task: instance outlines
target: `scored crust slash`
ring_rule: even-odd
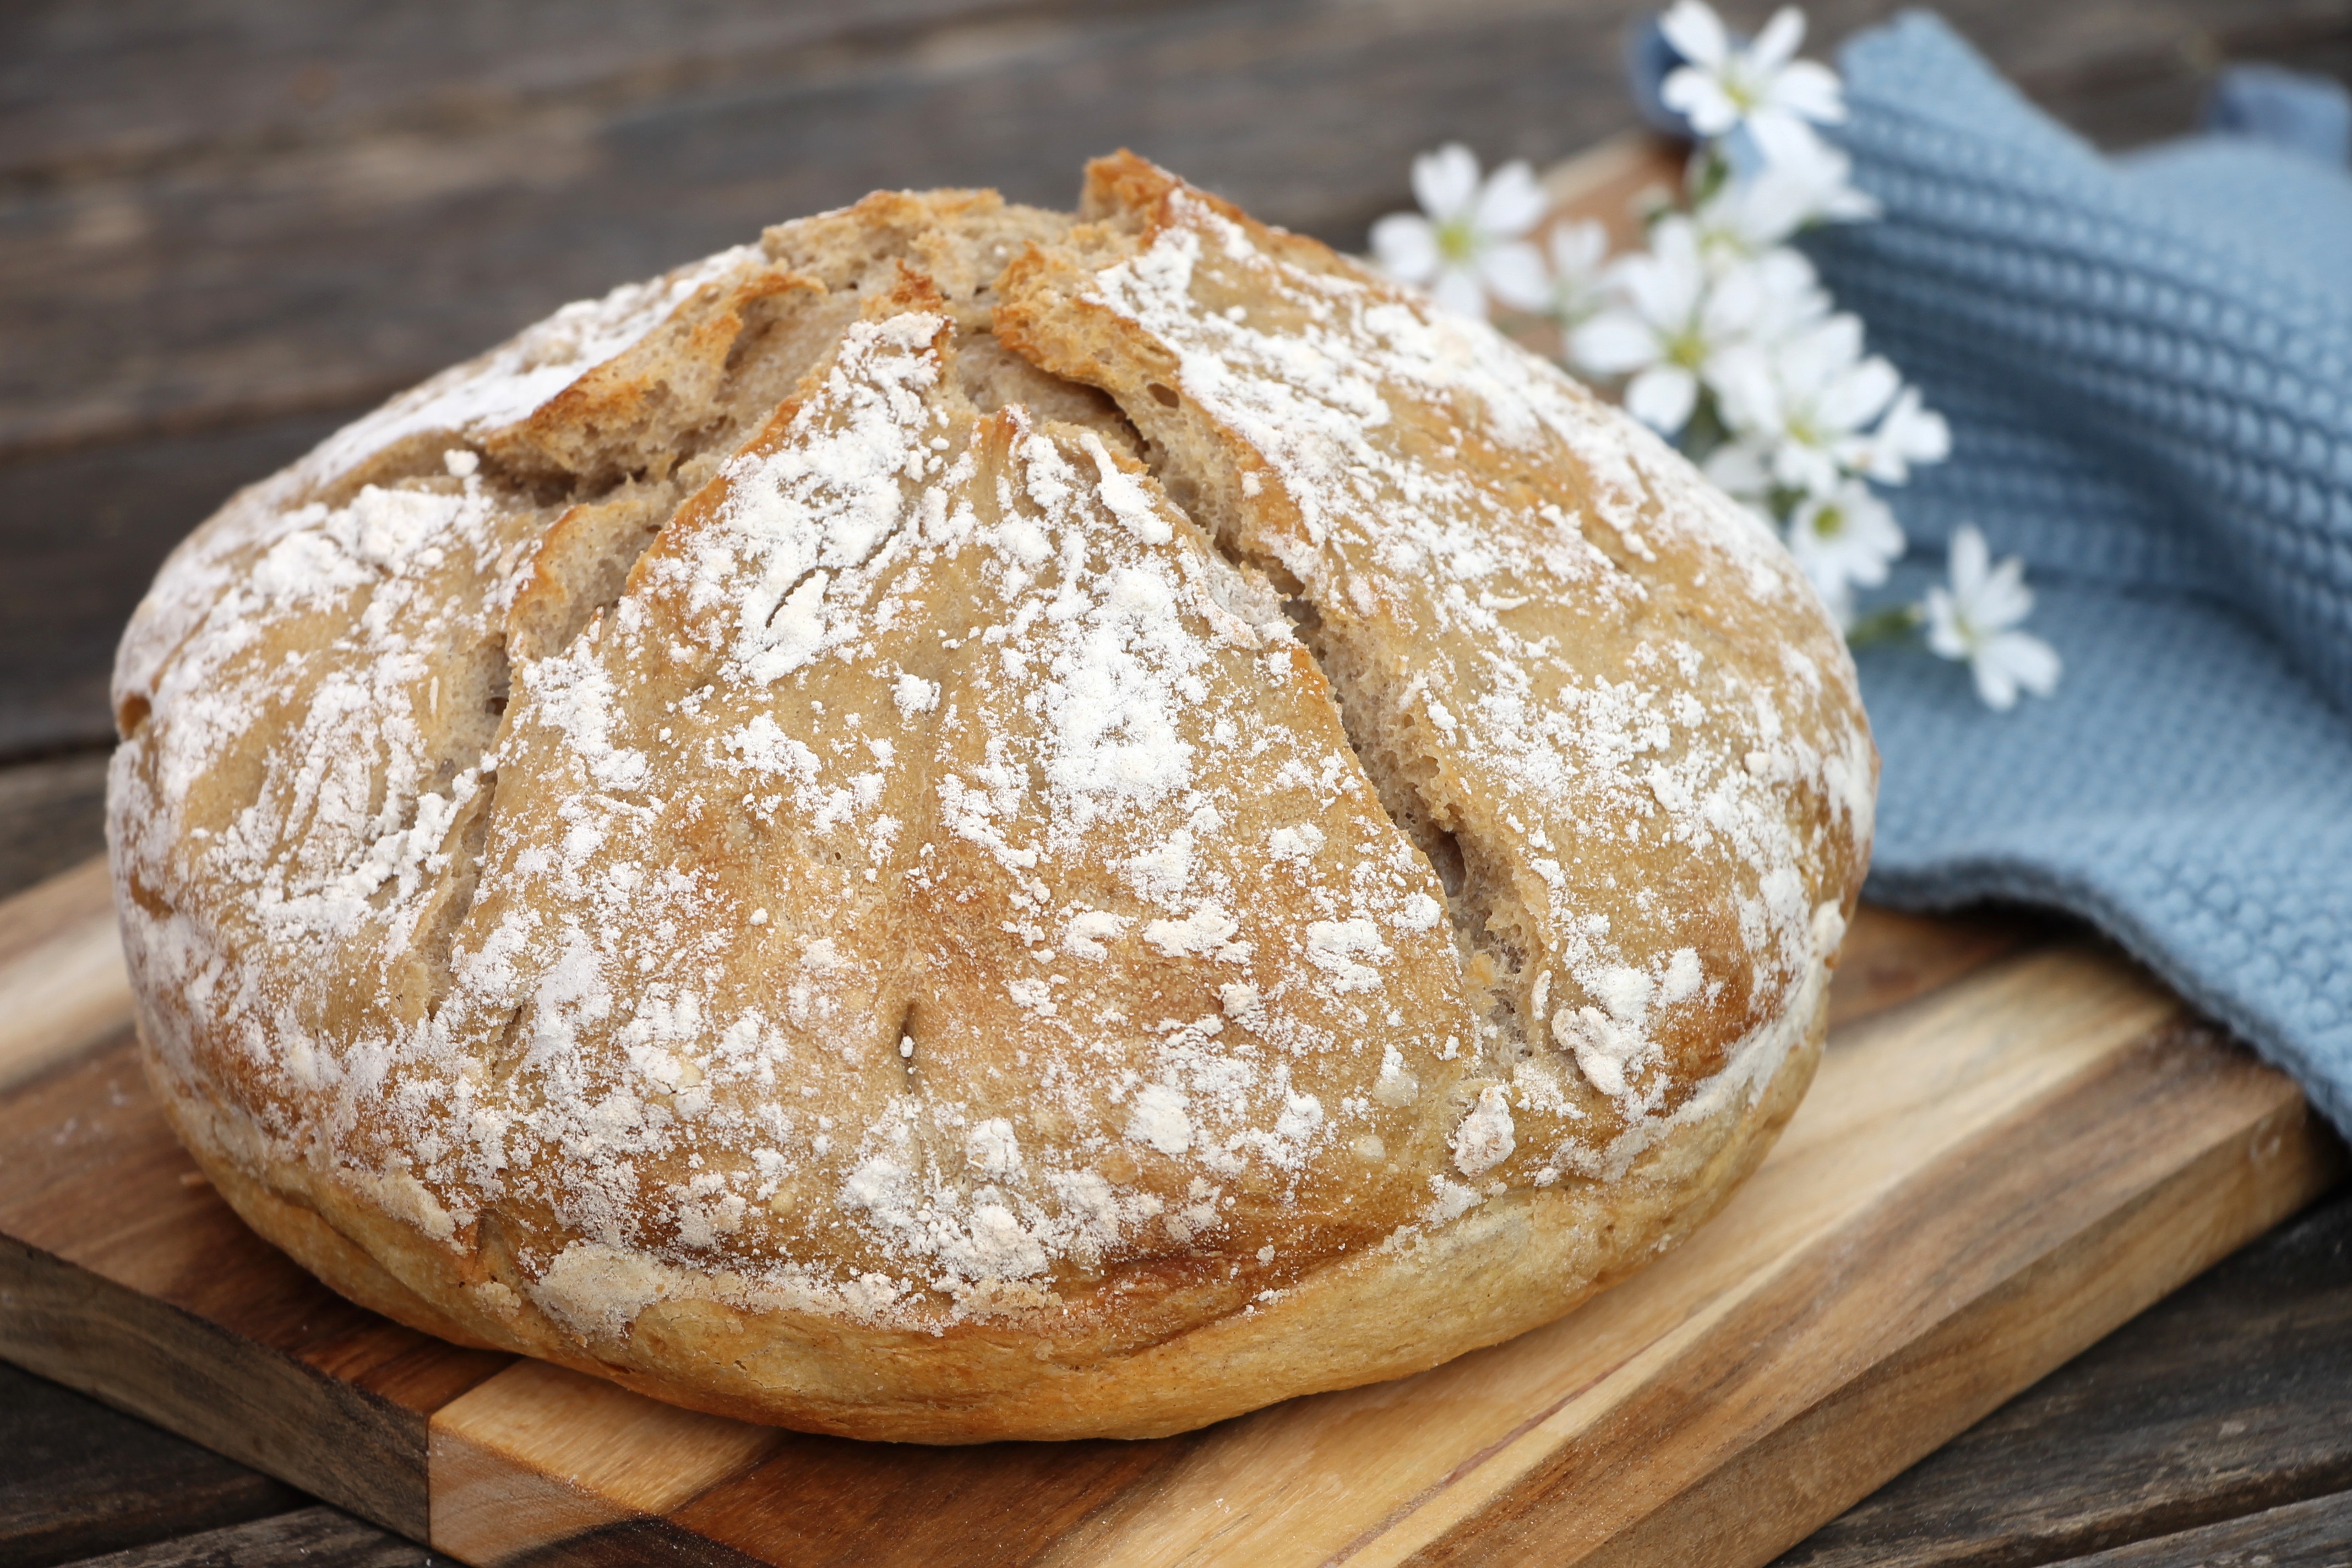
[[[1842,639],[1770,533],[1660,443],[1533,356],[1125,153],[1091,166],[1078,218],[970,192],[878,195],[556,316],[390,403],[226,505],[169,561],[122,643],[110,820],[118,891],[150,1076],[203,1170],[253,1226],[354,1300],[443,1336],[538,1355],[700,1409],[826,1433],[933,1442],[1170,1434],[1296,1394],[1404,1374],[1556,1317],[1694,1228],[1758,1161],[1805,1087],[1822,1040],[1826,977],[1866,863],[1876,764]]]

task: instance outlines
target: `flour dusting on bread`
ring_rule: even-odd
[[[1866,857],[1875,764],[1840,640],[1769,534],[1632,424],[1527,353],[1126,156],[1097,164],[1079,220],[967,193],[877,196],[558,316],[389,405],[228,507],[173,556],[124,640],[110,817],[127,941],[153,1068],[190,1145],[327,1219],[383,1272],[335,1282],[442,1331],[569,1361],[703,1407],[824,1429],[938,1440],[1175,1430],[1285,1393],[1393,1374],[1551,1316],[1717,1202],[1792,1101],[1819,1037],[1822,984]],[[1362,1320],[1384,1290],[1424,1293],[1421,1341]]]

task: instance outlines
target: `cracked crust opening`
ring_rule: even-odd
[[[556,316],[393,402],[229,504],[173,556],[124,637],[110,829],[148,1066],[184,1140],[241,1215],[346,1295],[435,1332],[546,1357],[685,1405],[821,1432],[921,1441],[1166,1434],[1293,1395],[1405,1373],[1554,1318],[1699,1223],[1761,1155],[1811,1071],[1828,971],[1866,858],[1875,765],[1841,640],[1774,542],[1670,452],[1534,358],[1125,154],[1092,166],[1079,218],[964,192],[879,195]]]

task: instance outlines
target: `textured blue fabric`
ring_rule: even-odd
[[[1916,13],[1851,40],[1842,55],[1852,119],[1837,134],[1885,217],[1823,235],[1812,248],[1837,299],[1953,423],[1953,458],[1891,495],[1924,560],[1890,588],[1915,595],[1955,525],[1976,521],[2000,553],[2022,553],[2040,596],[2032,625],[2066,661],[2059,693],[2000,715],[1978,706],[1963,669],[1913,647],[1871,647],[1858,661],[1885,766],[1871,896],[1898,905],[1937,909],[1998,895],[2085,915],[2302,1081],[2336,1126],[2352,1132],[2352,176],[2263,139],[2259,113],[2242,113],[2238,132],[2107,160],[2031,107],[1938,19]]]
[[[2352,95],[2339,83],[2267,65],[2252,64],[2228,68],[2218,78],[2204,107],[2203,122],[2207,130],[2247,134],[2278,145],[2303,151],[2324,163],[2341,164],[2352,158]]]

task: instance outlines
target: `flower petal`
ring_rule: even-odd
[[[1690,324],[1706,285],[1696,227],[1688,218],[1677,215],[1663,219],[1651,229],[1651,252],[1627,258],[1612,270],[1634,308],[1663,330],[1678,331]]]
[[[1514,239],[1526,235],[1543,216],[1549,205],[1528,162],[1517,159],[1497,169],[1477,196],[1472,223],[1483,234],[1494,239]]]
[[[1761,453],[1749,443],[1737,442],[1717,448],[1706,460],[1703,470],[1710,481],[1734,497],[1744,498],[1762,496],[1769,488],[1769,471]]]
[[[1830,616],[1843,629],[1850,629],[1854,617],[1852,587],[1834,574],[1818,576],[1808,567],[1804,573]]]
[[[1420,215],[1401,213],[1385,216],[1373,225],[1369,237],[1376,263],[1387,276],[1406,283],[1425,283],[1435,274],[1441,258],[1434,227]]]
[[[1479,258],[1477,272],[1487,291],[1505,304],[1525,310],[1540,310],[1550,299],[1550,286],[1540,252],[1531,243],[1518,242],[1496,246]]]
[[[1744,341],[1769,340],[1776,334],[1766,329],[1775,325],[1774,297],[1764,288],[1762,280],[1752,265],[1731,268],[1713,282],[1699,303],[1697,326],[1701,336],[1714,352],[1725,352]]]
[[[1792,111],[1769,102],[1752,109],[1743,122],[1769,164],[1811,160],[1818,157],[1820,138],[1804,121]]]
[[[1874,432],[1861,446],[1858,465],[1873,478],[1889,483],[1906,482],[1912,464],[1943,461],[1950,453],[1949,427],[1940,415],[1923,407],[1916,388],[1906,386]]]
[[[1837,465],[1827,452],[1806,442],[1786,441],[1774,451],[1773,467],[1776,479],[1789,488],[1801,490],[1811,496],[1827,497],[1836,490],[1841,475]]]
[[[1553,269],[1560,278],[1584,279],[1595,276],[1607,252],[1608,238],[1604,226],[1596,219],[1589,218],[1556,226],[1549,236],[1549,248]]]
[[[1814,216],[1820,205],[1813,188],[1802,179],[1787,174],[1779,165],[1767,165],[1756,177],[1731,186],[1719,200],[1745,248],[1757,253],[1783,242]]]
[[[1954,594],[1958,603],[1972,606],[1987,577],[1990,563],[1989,551],[1982,533],[1973,524],[1964,524],[1952,533],[1948,548],[1948,568]]]
[[[1635,417],[1668,437],[1677,434],[1687,422],[1696,401],[1697,381],[1690,371],[1677,364],[1654,365],[1637,375],[1626,390],[1625,406]]]
[[[1466,147],[1457,142],[1415,158],[1412,173],[1412,184],[1417,201],[1431,219],[1442,223],[1467,216],[1476,199],[1481,181],[1477,157]]]
[[[1739,121],[1739,109],[1717,79],[1691,66],[1670,72],[1660,88],[1661,101],[1668,108],[1681,113],[1701,138],[1715,138],[1728,132]]]
[[[1589,319],[1572,332],[1570,344],[1571,357],[1580,368],[1592,374],[1615,375],[1641,370],[1656,363],[1662,354],[1657,334],[1644,320],[1627,310],[1611,310]]]
[[[1738,343],[1713,356],[1707,367],[1707,381],[1717,393],[1722,415],[1734,434],[1778,437],[1783,429],[1783,413],[1778,383],[1769,356],[1757,345]]]
[[[1797,552],[1801,562],[1811,557],[1832,564],[1842,581],[1871,587],[1885,582],[1891,562],[1901,554],[1906,542],[1889,509],[1863,485],[1849,481],[1827,497],[1800,504],[1792,518],[1792,547],[1804,546]]]
[[[1969,620],[1987,636],[2018,625],[2031,614],[2034,595],[2022,581],[2024,564],[2021,559],[2012,555],[2000,562],[1986,577],[1967,607]]]
[[[1822,424],[1840,435],[1850,433],[1870,423],[1885,409],[1901,386],[1900,377],[1893,364],[1883,357],[1874,356],[1829,379],[1816,409]]]
[[[1833,72],[1817,62],[1801,60],[1790,62],[1772,78],[1766,100],[1772,107],[1816,123],[1839,123],[1846,118],[1841,82]]]
[[[1970,659],[1971,675],[1979,698],[1988,706],[1999,711],[2007,711],[2014,707],[2019,695],[2017,683],[2012,673],[2004,666],[1980,653]]]
[[[1719,16],[1703,0],[1678,0],[1659,21],[1660,31],[1680,57],[1700,67],[1717,68],[1725,61],[1728,52],[1728,40]]]
[[[1970,657],[1970,643],[1966,629],[1960,621],[1957,604],[1949,593],[1938,584],[1927,589],[1921,607],[1926,620],[1925,640],[1932,652],[1948,659],[1961,659]]]
[[[1805,16],[1797,7],[1789,5],[1776,12],[1749,47],[1748,57],[1752,66],[1761,74],[1776,71],[1791,58],[1801,44],[1805,30]]]
[[[1775,360],[1780,376],[1797,400],[1809,405],[1819,405],[1832,385],[1854,368],[1861,356],[1862,338],[1860,318],[1843,312],[1784,336],[1775,347]]]
[[[2038,696],[2047,697],[2055,690],[2063,665],[2054,647],[2032,634],[2009,630],[1991,639],[1979,658],[1985,663],[1996,663],[2018,685]]]

